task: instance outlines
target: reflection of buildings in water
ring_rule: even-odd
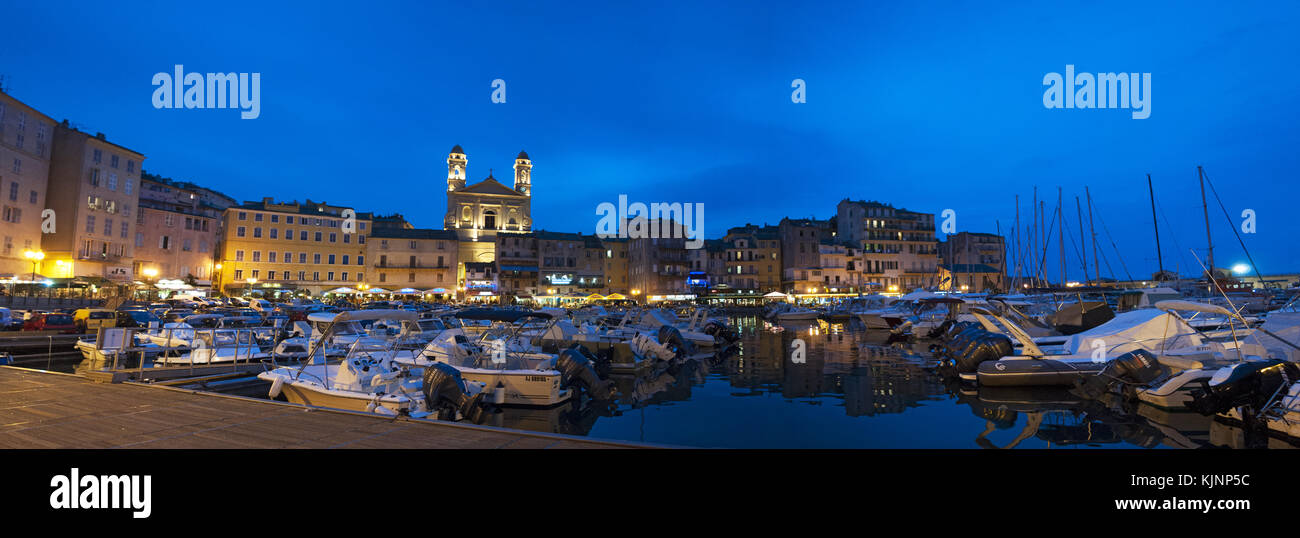
[[[751,395],[779,392],[783,397],[791,399],[811,399],[830,396],[843,399],[848,416],[868,416],[883,413],[897,413],[946,392],[940,379],[921,368],[919,358],[904,356],[899,349],[888,347],[859,346],[861,333],[827,330],[816,325],[777,333],[759,332],[744,341],[744,352],[725,362],[731,386],[752,389]],[[792,360],[792,346],[796,338],[803,340],[806,352],[802,364]]]

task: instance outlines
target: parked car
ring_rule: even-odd
[[[23,327],[23,331],[48,331],[75,332],[76,328],[72,315],[64,313],[41,313],[35,315],[26,321]]]
[[[120,310],[116,312],[116,326],[127,328],[148,328],[151,322],[157,322],[160,327],[162,324],[160,318],[149,311],[143,310]]]
[[[24,324],[24,321],[21,313],[15,314],[8,308],[4,308],[0,307],[0,330],[12,331],[13,330],[21,330]]]
[[[74,324],[79,332],[95,332],[102,327],[110,328],[116,326],[116,316],[114,310],[99,308],[84,308],[75,311],[73,315]]]

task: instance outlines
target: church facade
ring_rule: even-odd
[[[531,209],[531,179],[532,163],[526,152],[522,151],[517,155],[513,168],[514,174],[512,185],[508,186],[497,180],[492,173],[477,183],[467,184],[468,159],[462,147],[456,144],[448,155],[447,196],[447,209],[444,221],[444,229],[456,232],[459,239],[459,282],[465,283],[465,262],[482,263],[495,261],[497,236],[503,233],[524,233],[532,230]]]

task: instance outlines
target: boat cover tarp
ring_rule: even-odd
[[[1300,313],[1275,312],[1269,314],[1265,323],[1258,327],[1279,336],[1292,344],[1300,345]],[[1243,340],[1243,344],[1257,344],[1264,347],[1268,352],[1270,358],[1284,359],[1289,361],[1300,362],[1300,351],[1278,339],[1263,332],[1257,330]]]
[[[1092,348],[1094,340],[1101,339],[1105,347],[1107,357],[1114,357],[1132,350],[1141,348],[1158,352],[1161,348],[1170,349],[1180,347],[1201,345],[1202,341],[1200,334],[1179,318],[1164,311],[1156,309],[1141,309],[1119,314],[1113,319],[1096,327],[1073,335],[1066,341],[1065,348],[1069,354],[1087,354]]]

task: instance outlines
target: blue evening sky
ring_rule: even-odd
[[[1156,269],[1145,174],[1154,178],[1166,267],[1197,274],[1189,248],[1204,256],[1205,233],[1195,166],[1204,164],[1235,223],[1244,208],[1256,210],[1258,232],[1244,238],[1264,273],[1300,271],[1294,257],[1297,145],[1296,3],[1221,2],[737,2],[728,4],[591,2],[199,2],[4,2],[0,69],[10,93],[59,120],[64,118],[147,155],[146,170],[216,188],[240,200],[309,198],[381,213],[400,212],[419,227],[440,227],[445,207],[445,155],[455,143],[466,147],[471,181],[494,174],[508,183],[515,153],[525,148],[535,161],[533,219],[539,229],[593,233],[598,204],[626,193],[633,202],[704,202],[708,238],[746,222],[775,224],[782,216],[828,218],[841,198],[874,199],[936,214],[951,207],[961,230],[1010,232],[1018,193],[1026,221],[1034,185],[1055,204],[1057,186],[1064,187],[1069,250],[1080,240],[1073,200],[1087,186],[1132,275],[1143,279]],[[177,63],[192,72],[261,72],[261,118],[243,121],[233,110],[154,110],[152,74],[171,71]],[[1064,71],[1069,63],[1079,72],[1150,72],[1153,81],[1150,119],[1134,121],[1127,110],[1047,110],[1042,104],[1044,74]],[[1213,197],[1209,213],[1220,267],[1246,260]],[[1111,267],[1102,274],[1126,277],[1105,233],[1099,229]],[[791,103],[791,80],[807,80],[807,104]],[[505,105],[489,101],[496,77],[507,81]],[[1047,262],[1055,279],[1059,264],[1054,242]],[[1069,275],[1078,278],[1078,257],[1069,254]]]

